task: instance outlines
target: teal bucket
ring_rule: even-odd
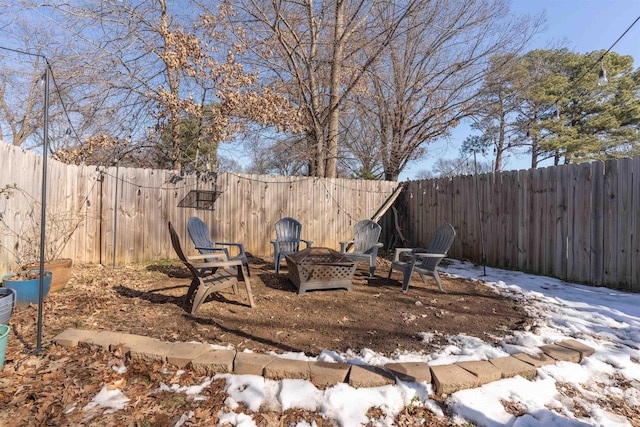
[[[9,325],[0,324],[0,372],[2,371],[4,363],[9,331]]]

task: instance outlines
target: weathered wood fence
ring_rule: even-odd
[[[176,258],[170,243],[167,224],[170,220],[179,232],[184,250],[191,254],[193,248],[185,228],[190,216],[199,215],[209,226],[213,237],[220,241],[243,242],[247,251],[255,255],[271,255],[275,221],[285,216],[296,217],[303,225],[303,238],[313,240],[315,246],[339,247],[339,241],[351,238],[356,221],[371,217],[398,186],[397,182],[271,176],[222,173],[212,180],[190,176],[181,177],[172,171],[109,167],[71,166],[50,159],[48,163],[48,182],[47,203],[50,218],[60,218],[55,215],[65,211],[75,214],[66,217],[81,218],[62,254],[78,263],[100,263],[111,266],[114,261],[114,245],[116,264],[172,258]],[[16,267],[13,254],[22,243],[16,234],[34,226],[34,219],[40,219],[40,207],[19,194],[0,200],[0,212],[3,222],[0,226],[0,273]],[[37,200],[41,199],[42,156],[0,142],[0,188],[13,184]],[[178,207],[179,203],[193,190],[220,191],[213,210]],[[49,232],[57,225],[47,221]]]
[[[625,290],[640,291],[640,157],[612,161],[486,174],[460,177],[409,182],[395,205],[397,219],[390,211],[382,221],[385,242],[394,241],[397,245],[428,246],[432,231],[441,223],[449,222],[455,227],[457,234],[450,256],[482,263],[483,245],[487,265],[557,277],[567,280]],[[406,241],[402,241],[395,232],[396,222]]]
[[[443,222],[451,222],[458,233],[449,256],[483,263],[483,253],[487,265],[558,277],[567,280],[640,292],[640,157],[632,159],[488,174],[409,182],[391,210],[380,220],[386,250],[396,246],[427,246],[434,229]],[[191,216],[198,215],[210,226],[212,235],[218,240],[244,242],[247,250],[255,255],[270,256],[275,221],[284,216],[295,216],[303,225],[303,238],[314,240],[314,246],[339,247],[338,242],[350,238],[355,223],[374,214],[399,184],[394,182],[249,175],[222,173],[213,180],[198,179],[194,176],[181,177],[170,171],[127,168],[75,166],[49,161],[48,207],[51,213],[74,212],[81,218],[62,254],[80,263],[101,263],[107,265],[115,264],[174,258],[167,230],[167,221],[174,222],[187,252],[194,250],[186,233],[186,223]],[[0,273],[15,267],[13,252],[20,241],[15,233],[33,226],[33,218],[39,215],[39,208],[21,197],[0,198]],[[42,156],[0,143],[0,188],[14,184],[37,200],[40,196]],[[191,190],[221,191],[213,210],[177,207]]]

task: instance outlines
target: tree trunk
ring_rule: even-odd
[[[337,174],[337,166],[339,119],[339,110],[338,106],[340,94],[340,88],[343,48],[344,16],[344,0],[337,0],[336,5],[335,27],[333,51],[330,80],[330,96],[327,150],[327,165],[325,173],[325,177],[330,178],[335,178]]]

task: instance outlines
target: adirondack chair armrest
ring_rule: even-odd
[[[278,247],[279,249],[279,244],[277,240],[272,240],[270,241],[274,248],[274,252],[277,253],[279,252]]]
[[[313,241],[301,239],[302,240],[300,241],[305,243],[307,248],[311,247],[313,243]]]
[[[213,243],[215,244],[213,245],[229,246],[233,246],[238,248],[244,251],[244,245],[243,243],[227,242],[221,242],[217,241]]]
[[[211,262],[193,263],[192,264],[195,269],[206,269],[216,267],[234,267],[238,266],[242,267],[242,262],[239,260],[233,260],[231,261],[215,261]]]
[[[371,253],[372,256],[377,257],[378,250],[383,247],[383,243],[379,242],[377,243],[371,247],[372,248],[364,253]]]
[[[446,257],[447,254],[445,253],[413,253],[413,256],[417,258],[438,257]]]
[[[214,245],[226,246],[233,247],[237,248],[238,254],[244,256],[245,254],[244,244],[242,243],[230,242],[214,242]],[[228,256],[230,257],[229,253],[227,248],[220,248],[226,251]]]
[[[400,257],[404,254],[413,252],[413,248],[396,248],[394,253],[394,257],[393,261],[396,262],[396,261],[400,261]]]
[[[204,260],[208,259],[217,258],[221,260],[222,261],[226,261],[228,260],[228,256],[224,253],[209,253],[207,254],[201,254],[187,257],[187,258],[191,263],[191,261]],[[217,262],[219,261],[214,261]]]
[[[228,258],[228,252],[226,248],[215,247],[211,246],[195,246],[195,249],[201,252],[204,251],[212,251],[208,253],[210,254],[214,252],[213,251],[223,252],[225,253]]]

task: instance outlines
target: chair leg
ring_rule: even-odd
[[[199,287],[200,283],[199,279],[195,278],[193,278],[187,293],[183,307],[187,310],[193,299],[193,297]]]
[[[406,293],[408,290],[411,277],[413,270],[412,268],[408,268],[403,271],[403,275],[402,292]]]
[[[275,274],[278,275],[279,273],[280,259],[279,255],[276,255],[275,258]]]
[[[249,304],[251,308],[254,308],[255,307],[255,303],[254,302],[251,288],[250,283],[248,278],[245,278],[244,285],[245,283],[245,288],[247,292],[248,296]]]
[[[191,315],[195,315],[195,314],[199,308],[199,307],[209,294],[207,287],[203,285],[200,285],[195,295],[192,307],[191,308]]]
[[[390,266],[388,274],[388,278],[390,278],[392,273],[393,267],[394,266]]]
[[[373,277],[375,272],[376,267],[375,266],[371,266],[369,270],[370,270],[370,277]]]
[[[433,277],[434,277],[441,292],[445,292],[442,287],[441,281],[439,276],[438,272],[434,270],[433,273]]]
[[[248,261],[244,264],[246,267],[248,276],[251,277],[251,274],[249,266]]]

